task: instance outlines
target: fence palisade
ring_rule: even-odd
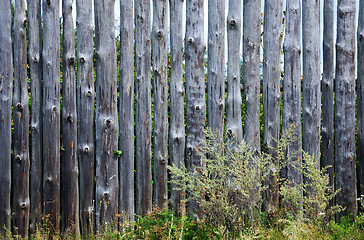
[[[265,0],[263,47],[263,100],[264,122],[264,146],[270,146],[274,148],[278,147],[277,142],[279,138],[280,126],[280,105],[281,99],[280,84],[281,65],[280,67],[281,56],[282,30],[283,0]],[[267,212],[269,214],[273,214],[276,212],[279,205],[279,189],[277,176],[271,173],[266,181],[267,188],[264,192],[264,198],[263,207]],[[272,156],[272,161],[279,161],[276,150],[267,147],[266,151]]]
[[[92,231],[95,223],[94,218],[94,163],[95,159],[94,155],[95,151],[94,142],[94,101],[95,97],[94,78],[94,60],[92,10],[92,2],[85,0],[76,0],[77,21],[76,19],[77,27],[77,94],[78,116],[77,120],[78,124],[77,147],[77,156],[79,164],[79,171],[80,207],[80,224],[82,235],[89,235]]]
[[[337,30],[336,53],[335,92],[335,188],[340,190],[336,197],[336,204],[347,207],[337,215],[339,221],[342,216],[348,216],[353,220],[357,213],[356,167],[355,131],[355,50],[355,0],[339,0],[337,9],[338,13]]]
[[[225,4],[226,6],[225,0],[209,0],[208,3],[208,58],[208,84],[207,88],[208,114],[208,124],[212,131],[222,136],[224,131],[225,100],[225,41],[226,31]]]
[[[243,137],[242,119],[241,116],[242,102],[240,82],[240,50],[241,42],[240,44],[241,32],[241,0],[229,0],[229,10],[227,18],[228,59],[227,68],[227,81],[228,87],[226,104],[227,106],[226,129],[227,137],[230,138],[235,146],[241,142]]]
[[[357,122],[357,134],[358,160],[359,164],[358,165],[359,169],[358,174],[359,172],[359,187],[360,195],[364,195],[364,1],[360,0],[359,11],[359,16],[357,38],[358,44],[357,63]]]
[[[133,1],[129,0],[122,0],[120,3],[120,14],[121,18],[120,29],[120,98],[120,136],[119,149],[123,152],[119,160],[119,179],[120,183],[119,208],[120,212],[125,220],[133,221],[134,219],[135,208],[134,199],[134,47],[133,40],[134,40],[133,21],[129,21],[133,18]]]
[[[302,160],[302,148],[315,157],[320,157],[320,129],[322,129],[322,166],[336,165],[329,169],[330,183],[340,190],[335,201],[346,209],[336,217],[349,215],[353,218],[357,212],[355,120],[355,108],[357,103],[357,121],[360,193],[364,192],[363,135],[364,74],[363,65],[364,1],[360,1],[357,41],[358,85],[355,99],[355,0],[338,0],[335,87],[334,82],[334,0],[324,0],[324,43],[319,43],[319,0],[287,0],[284,23],[282,0],[265,0],[263,26],[261,0],[229,0],[229,11],[226,19],[226,1],[209,0],[206,14],[203,0],[187,0],[186,5],[186,34],[184,39],[183,18],[184,0],[122,0],[120,6],[120,46],[116,46],[114,0],[87,1],[76,0],[77,49],[71,0],[62,0],[63,18],[59,18],[60,0],[26,0],[14,0],[14,6],[7,0],[0,7],[0,237],[6,234],[5,228],[22,237],[35,233],[43,218],[51,233],[62,231],[89,238],[95,231],[105,231],[107,224],[116,230],[119,221],[134,221],[135,214],[144,215],[152,212],[152,204],[159,209],[168,209],[168,199],[175,214],[185,214],[184,198],[187,193],[173,189],[176,185],[168,184],[167,165],[187,166],[187,171],[200,170],[206,166],[202,159],[200,151],[204,146],[206,124],[216,133],[233,141],[229,146],[232,150],[244,139],[258,157],[261,153],[261,133],[264,138],[263,155],[266,150],[274,162],[279,160],[274,150],[280,137],[281,65],[282,23],[285,27],[282,131],[286,131],[293,126],[296,139],[288,148],[289,162],[296,164],[279,170],[282,177],[292,184],[301,184],[304,176],[295,168]],[[250,193],[248,217],[253,218],[253,208],[262,202],[269,218],[273,216],[279,206],[278,181],[273,175],[265,184],[270,188],[260,197],[254,188]],[[197,200],[188,202],[189,212],[199,219],[203,218],[204,213]],[[63,26],[62,60],[60,56],[60,22]],[[117,47],[120,47],[120,78],[118,83]],[[322,82],[320,75],[320,53],[323,49],[323,71]],[[227,79],[227,107],[225,120],[225,83]],[[303,208],[293,206],[288,202],[281,202],[283,207]],[[259,181],[260,171],[256,168],[257,174],[252,181]],[[225,57],[228,53],[227,72],[225,77]],[[316,194],[312,188],[303,190],[310,194]],[[241,70],[240,48],[242,43],[243,50]],[[264,47],[261,63],[260,46]],[[207,40],[203,33],[208,26]],[[321,100],[323,112],[321,128]],[[203,23],[208,14],[208,24]],[[96,71],[96,80],[94,76],[94,60]],[[240,82],[242,73],[243,93]],[[228,46],[225,52],[226,34]]]
[[[186,138],[186,158],[188,171],[192,171],[196,167],[204,167],[205,163],[201,161],[201,156],[199,156],[198,149],[201,148],[205,137],[204,131],[206,119],[205,83],[204,70],[204,55],[205,51],[204,36],[204,13],[203,0],[191,0],[186,2],[186,37],[185,42],[186,76]],[[190,201],[188,205],[190,214],[193,213],[195,217],[200,218],[204,217],[201,209],[196,201]]]
[[[42,47],[41,15],[41,0],[36,1],[32,0],[27,0],[28,20],[28,34],[29,44],[28,57],[31,88],[31,116],[30,120],[31,138],[30,161],[31,159],[30,178],[30,224],[29,228],[31,234],[36,231],[37,224],[40,224],[42,211],[42,129],[42,59],[41,57]]]
[[[79,170],[78,161],[76,153],[77,149],[77,117],[76,94],[76,83],[75,64],[76,60],[75,53],[75,40],[74,27],[72,13],[72,4],[73,0],[62,0],[63,32],[63,40],[62,45],[63,49],[62,58],[63,73],[62,92],[62,97],[63,103],[61,116],[62,130],[62,141],[61,164],[62,166],[61,179],[67,179],[67,181],[62,181],[61,189],[62,211],[62,228],[64,231],[69,230],[76,236],[80,236],[79,223],[79,180],[78,182]]]
[[[10,1],[5,1],[0,7],[0,30],[2,34],[0,34],[0,110],[0,166],[1,164],[0,173],[0,196],[1,194],[0,203],[0,236],[5,236],[6,232],[6,229],[11,229],[11,204],[10,200],[11,188],[11,127],[12,105],[13,74],[12,40],[11,35],[11,27],[12,21],[11,5]]]
[[[49,1],[43,0],[42,4],[43,10],[43,68],[43,204],[43,211],[48,221],[48,228],[55,232],[59,231],[60,225],[60,41],[59,0]]]
[[[291,0],[286,2],[286,22],[284,48],[284,75],[283,98],[282,125],[282,131],[287,132],[293,125],[294,129],[294,136],[296,140],[287,150],[287,155],[293,158],[288,159],[289,163],[301,164],[302,158],[302,136],[301,113],[301,19],[300,0]],[[294,184],[302,184],[302,175],[293,165],[289,165],[286,169],[281,170],[281,176],[291,183]],[[284,203],[290,206],[292,206],[291,203]]]
[[[183,77],[183,46],[182,13],[183,1],[177,0],[170,0],[170,43],[171,47],[170,54],[171,63],[170,88],[170,115],[169,138],[169,149],[170,165],[174,165],[180,167],[184,165],[185,151],[185,136],[184,115],[185,111],[184,106],[184,91],[185,93]],[[183,192],[175,190],[175,185],[171,184],[170,197],[171,208],[178,214],[184,214],[185,211],[184,206],[181,202],[183,198]]]
[[[135,3],[135,63],[136,111],[136,116],[135,121],[136,127],[135,131],[136,139],[136,214],[143,215],[152,212],[152,189],[151,150],[151,133],[152,129],[151,102],[151,75],[150,71],[151,65],[151,22],[150,1],[146,0],[136,0]]]
[[[334,0],[324,0],[324,23],[323,46],[323,71],[321,87],[322,89],[322,107],[323,111],[322,118],[322,161],[323,167],[327,166],[331,166],[328,170],[330,181],[330,186],[334,186],[334,117],[334,107],[333,103],[334,101],[333,97],[334,85],[334,60],[333,56],[334,52]],[[333,205],[333,200],[330,204]]]
[[[118,125],[117,102],[117,85],[116,52],[114,22],[114,6],[115,0],[105,0],[101,1],[95,1],[95,40],[96,74],[96,183],[95,198],[96,228],[99,230],[104,230],[107,223],[116,229],[117,219],[116,214],[118,210],[118,158],[114,153],[118,148]]]

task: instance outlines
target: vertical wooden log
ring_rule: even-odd
[[[79,192],[78,175],[79,171],[78,167],[77,150],[77,129],[76,88],[75,65],[75,34],[72,13],[72,6],[73,0],[62,0],[63,30],[63,53],[62,57],[63,69],[63,81],[62,92],[63,96],[62,121],[62,145],[64,150],[62,152],[62,204],[62,230],[72,233],[76,236],[80,236],[79,223]]]
[[[320,28],[319,24],[320,18],[320,1],[314,0],[302,0],[302,25],[303,47],[303,111],[303,149],[309,154],[315,157],[318,157],[320,153],[320,135],[321,113],[321,92],[320,88],[321,84],[320,77]]]
[[[152,31],[153,41],[153,79],[154,101],[154,126],[153,130],[154,148],[154,199],[156,207],[160,209],[164,209],[168,207],[167,171],[168,157],[168,103],[167,99],[168,91],[167,73],[168,63],[167,52],[168,30],[167,22],[168,10],[168,0],[153,0],[153,27]]]
[[[31,116],[30,120],[31,130],[31,158],[30,181],[30,233],[35,233],[37,225],[41,223],[42,205],[42,64],[41,53],[42,49],[41,26],[41,0],[33,1],[35,0],[27,0],[28,14],[28,28],[29,50],[28,55],[29,61],[31,88]]]
[[[287,150],[287,156],[292,156],[292,158],[288,159],[288,167],[281,172],[283,172],[282,177],[286,179],[292,186],[302,184],[302,174],[297,169],[294,164],[298,164],[302,159],[302,137],[301,114],[301,17],[300,0],[291,0],[286,2],[286,29],[284,45],[284,75],[283,98],[283,105],[282,128],[284,132],[288,131],[291,127],[294,127],[294,136],[297,140],[290,145]],[[288,205],[288,207],[295,207],[288,203],[283,203]]]
[[[355,59],[355,8],[356,0],[339,0],[337,10],[337,36],[336,49],[337,53],[336,58],[335,101],[335,187],[342,190],[336,196],[336,204],[343,206],[346,209],[337,215],[339,221],[342,216],[350,216],[353,221],[357,213],[357,209],[356,170],[355,141]]]
[[[224,129],[225,99],[225,33],[226,29],[225,26],[226,22],[225,13],[225,0],[209,0],[208,3],[208,92],[208,124],[212,131],[222,136]]]
[[[151,77],[150,69],[151,63],[151,25],[150,0],[137,0],[135,3],[135,74],[136,100],[136,183],[136,214],[140,215],[144,215],[152,211],[152,184],[151,161],[151,129],[152,125],[151,112],[151,87],[150,89]]]
[[[114,224],[115,229],[117,223],[116,214],[118,210],[118,160],[113,151],[117,150],[118,146],[118,126],[117,103],[117,89],[116,52],[114,22],[114,8],[115,0],[102,0],[100,1],[95,1],[95,9],[96,69],[96,194],[95,198],[96,218],[96,225],[99,230],[104,230],[106,224]]]
[[[124,0],[120,2],[120,13],[121,17],[120,30],[120,107],[120,136],[119,149],[123,152],[119,160],[119,177],[120,181],[119,204],[120,213],[122,214],[123,220],[130,221],[134,220],[135,207],[134,200],[134,46],[133,39],[134,41],[133,20],[133,1],[129,0]]]
[[[357,38],[358,43],[357,62],[357,137],[358,151],[359,173],[360,195],[364,195],[364,0],[360,0],[359,11],[359,16]]]
[[[241,25],[241,0],[229,0],[229,10],[227,20],[228,51],[227,82],[228,80],[227,105],[227,117],[226,130],[228,138],[232,140],[235,146],[242,141],[243,133],[241,116],[242,100],[241,96],[240,79],[240,59]]]
[[[14,84],[13,107],[13,120],[14,124],[13,147],[14,145],[13,153],[14,159],[12,163],[12,193],[13,233],[16,233],[23,237],[27,237],[28,233],[29,221],[30,199],[29,198],[29,170],[30,166],[29,151],[29,102],[27,78],[27,48],[26,29],[25,0],[16,0],[14,7]]]
[[[170,43],[171,65],[170,88],[170,116],[169,139],[169,146],[170,164],[180,168],[184,165],[185,141],[184,112],[184,95],[183,70],[182,59],[183,61],[183,44],[182,13],[183,1],[179,0],[170,0]],[[183,215],[185,211],[183,203],[181,201],[183,192],[174,190],[176,186],[172,184],[171,186],[170,199],[171,206],[175,213]]]
[[[60,34],[59,11],[59,0],[43,0],[43,47],[43,133],[43,190],[44,214],[48,221],[48,227],[53,232],[59,232],[60,214]]]
[[[186,152],[187,168],[192,171],[194,167],[204,167],[205,164],[202,160],[198,153],[198,149],[202,146],[205,138],[204,131],[206,116],[205,85],[204,74],[204,55],[205,51],[204,36],[204,0],[188,0],[186,4],[186,38],[185,45],[186,77],[186,118],[187,124],[186,131],[187,135],[186,144]],[[195,218],[202,218],[203,214],[202,210],[196,201],[190,201],[188,205],[190,214],[193,213]]]
[[[94,194],[94,153],[95,149],[94,144],[94,99],[95,95],[94,82],[93,45],[92,3],[92,1],[84,0],[76,0],[77,20],[77,84],[78,119],[77,155],[79,164],[80,200],[80,215],[81,233],[86,236],[92,233],[92,229],[94,224],[94,204],[93,200]]]
[[[282,24],[283,0],[265,0],[264,13],[264,27],[263,46],[264,50],[263,55],[263,94],[264,128],[264,144],[268,153],[272,156],[272,159],[277,166],[279,161],[276,150],[268,147],[271,147],[277,148],[280,129],[280,102],[281,98],[280,89],[280,80],[281,68],[280,64],[281,58]],[[267,211],[268,214],[274,214],[277,210],[279,203],[279,189],[277,176],[272,173],[271,171],[266,182],[267,188],[264,192],[263,208]]]
[[[5,228],[10,231],[11,207],[10,199],[11,183],[11,125],[12,103],[13,79],[13,60],[12,55],[11,22],[12,18],[10,1],[4,1],[0,6],[0,85],[0,162],[0,197],[0,237],[6,234]]]
[[[254,151],[256,155],[260,155],[260,110],[259,106],[260,102],[260,47],[261,25],[261,0],[252,0],[250,1],[244,1],[243,10],[243,24],[244,22],[243,31],[243,75],[245,95],[245,102],[246,106],[245,117],[245,141],[250,146],[252,151]],[[252,217],[253,209],[251,208],[257,204],[258,200],[256,197],[252,198],[249,208],[251,218]],[[253,189],[252,195],[256,195],[254,191]]]
[[[322,90],[322,107],[323,111],[322,118],[322,161],[323,167],[327,166],[331,166],[328,170],[330,186],[334,186],[334,125],[333,88],[334,90],[334,66],[333,62],[334,46],[334,0],[324,0],[324,20],[323,49],[323,73],[321,86]],[[333,201],[331,201],[330,205],[333,205]]]
[[[260,153],[260,122],[259,115],[260,111],[259,107],[260,97],[260,69],[259,71],[260,53],[261,17],[261,0],[253,0],[251,1],[245,1],[243,8],[243,20],[244,24],[243,31],[243,75],[246,105],[245,120],[245,141],[249,144],[252,149],[258,153]]]

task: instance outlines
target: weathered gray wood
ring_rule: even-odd
[[[282,171],[282,177],[286,179],[292,186],[302,184],[302,175],[293,164],[299,164],[302,159],[302,137],[301,114],[301,13],[300,0],[291,0],[286,2],[286,22],[284,48],[284,76],[283,97],[282,128],[283,132],[287,132],[292,127],[294,127],[294,137],[297,139],[287,148],[287,156],[293,156],[288,161],[288,167]],[[288,203],[283,203],[288,207],[295,207]]]
[[[167,99],[168,91],[167,72],[168,66],[167,52],[168,30],[167,22],[168,10],[168,0],[153,0],[153,27],[152,31],[153,43],[153,81],[154,103],[154,126],[153,130],[154,150],[154,204],[159,209],[164,209],[168,207],[167,171],[168,157],[168,103]]]
[[[241,0],[229,0],[229,10],[227,18],[227,26],[228,48],[228,53],[227,80],[228,84],[227,101],[227,116],[226,129],[227,137],[232,140],[235,146],[241,142],[243,137],[242,121],[241,116],[242,100],[241,96],[240,79],[240,56],[241,34]]]
[[[120,13],[121,17],[120,24],[120,136],[119,149],[123,152],[119,160],[119,177],[120,181],[119,204],[119,210],[122,215],[123,220],[130,221],[134,220],[135,207],[134,200],[134,46],[133,42],[134,38],[133,25],[133,1],[129,0],[124,0],[120,2]]]
[[[281,58],[282,28],[282,24],[283,0],[265,0],[264,14],[263,57],[263,100],[264,122],[264,144],[268,154],[272,155],[272,159],[277,164],[279,160],[276,151],[269,147],[277,148],[280,128],[280,102],[281,98],[280,89],[280,78],[281,68],[280,64]],[[267,188],[264,192],[263,208],[267,211],[268,214],[274,214],[277,210],[279,203],[279,189],[277,176],[271,173],[270,173],[266,182]]]
[[[205,138],[204,130],[206,118],[205,86],[204,73],[204,55],[205,51],[204,36],[204,0],[190,0],[186,2],[186,27],[185,50],[186,72],[186,132],[187,136],[186,141],[186,155],[187,167],[190,171],[194,169],[194,167],[204,167],[205,163],[202,160],[198,153],[198,149],[202,146]],[[193,213],[195,218],[202,218],[204,214],[196,201],[190,201],[188,205],[190,214]]]
[[[260,72],[259,68],[260,56],[261,16],[261,0],[253,0],[249,1],[244,1],[243,10],[243,20],[244,24],[243,31],[243,79],[245,94],[245,101],[246,107],[244,123],[245,142],[249,144],[252,149],[258,153],[260,152],[260,121],[259,117],[260,111],[259,107],[260,97]]]
[[[62,182],[62,191],[61,195],[62,201],[62,230],[73,234],[76,237],[80,235],[79,224],[79,186],[78,175],[79,171],[78,167],[77,150],[77,125],[76,92],[75,59],[75,42],[74,27],[72,13],[72,6],[73,0],[62,0],[63,30],[63,51],[62,55],[63,73],[62,98],[63,102],[62,109],[62,142],[63,150],[61,154],[62,158],[62,170],[61,174]]]
[[[180,168],[180,167],[184,165],[185,141],[184,112],[184,95],[183,70],[182,60],[183,58],[183,44],[182,13],[183,1],[179,0],[170,0],[170,43],[171,65],[170,88],[170,116],[169,139],[169,148],[170,164]],[[175,185],[171,184],[170,199],[171,206],[175,213],[183,215],[185,211],[184,205],[181,201],[183,196],[183,192],[174,190]]]
[[[343,216],[350,216],[353,221],[357,213],[357,203],[356,176],[355,131],[355,63],[354,57],[355,53],[355,0],[339,0],[337,10],[337,31],[336,52],[335,107],[335,185],[336,189],[342,189],[336,196],[336,204],[343,206],[346,209],[337,215],[338,219]]]
[[[0,162],[0,214],[0,237],[5,236],[6,232],[4,228],[10,230],[10,219],[11,215],[10,204],[11,170],[11,107],[13,92],[13,63],[11,31],[11,8],[10,1],[4,1],[0,6],[0,85]]]
[[[243,30],[243,79],[245,95],[245,102],[244,131],[245,135],[244,138],[246,142],[255,153],[256,155],[260,155],[260,110],[259,106],[260,102],[260,47],[261,25],[261,0],[253,0],[251,1],[244,1],[243,10],[243,21],[244,25]],[[252,217],[253,209],[252,209],[259,200],[256,198],[252,198],[251,203],[249,207],[250,217]],[[251,195],[254,196],[257,190],[258,189],[254,189]]]
[[[225,34],[226,30],[225,23],[226,25],[225,10],[225,0],[209,0],[208,3],[208,85],[207,89],[208,95],[207,94],[208,102],[208,124],[212,131],[222,136],[224,129],[225,101]]]
[[[322,118],[322,154],[322,161],[323,167],[328,166],[332,166],[327,170],[328,172],[330,181],[329,182],[330,186],[334,186],[334,124],[333,118],[334,116],[333,100],[334,78],[333,74],[334,72],[333,56],[334,50],[334,0],[324,0],[324,18],[323,51],[323,72],[321,88],[322,88],[322,107],[323,111]],[[331,201],[331,205],[333,205],[333,201]]]
[[[77,158],[79,163],[80,201],[80,222],[82,235],[89,235],[92,231],[94,224],[94,204],[93,200],[94,194],[94,153],[95,149],[94,144],[94,103],[95,91],[94,87],[93,54],[93,35],[92,12],[92,2],[88,0],[76,0],[77,19],[76,23],[77,31],[77,92],[78,114]]]
[[[101,0],[95,2],[95,36],[96,46],[95,50],[96,58],[96,192],[95,197],[96,219],[96,228],[99,230],[104,230],[107,223],[116,229],[118,206],[118,159],[113,151],[118,149],[118,126],[117,103],[117,85],[116,52],[114,22],[114,6],[115,0]]]
[[[42,64],[41,53],[42,49],[41,28],[41,0],[36,1],[32,0],[27,0],[28,13],[28,28],[29,50],[28,55],[29,61],[31,88],[31,116],[30,120],[31,130],[31,161],[30,184],[30,224],[29,228],[31,233],[35,232],[37,225],[41,223],[42,205],[42,128]]]
[[[59,231],[60,215],[60,45],[59,0],[43,0],[42,4],[43,10],[43,71],[43,203],[43,209],[48,221],[48,228],[55,232]]]
[[[150,71],[151,61],[151,23],[150,0],[139,0],[135,2],[135,82],[136,92],[136,118],[135,122],[136,146],[136,214],[140,215],[144,215],[152,211],[152,191],[151,154],[151,130],[152,126],[151,111],[151,75]]]
[[[357,141],[359,169],[359,187],[360,195],[364,195],[364,0],[360,0],[359,11],[359,16],[357,38],[358,43],[357,62]]]
[[[12,179],[12,203],[13,225],[13,233],[16,233],[23,237],[28,237],[30,203],[29,192],[29,170],[30,166],[29,151],[29,101],[27,79],[27,48],[26,29],[25,0],[16,0],[14,7],[14,84],[13,107],[13,121],[14,125],[13,144]]]
[[[315,157],[318,157],[320,153],[320,134],[321,112],[321,96],[320,65],[320,28],[319,24],[320,18],[320,1],[314,0],[302,0],[302,25],[303,47],[303,110],[302,108],[303,116],[303,149],[309,154]]]

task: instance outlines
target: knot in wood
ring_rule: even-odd
[[[87,146],[85,146],[83,150],[83,151],[86,155],[89,151],[89,147]]]
[[[200,106],[198,105],[196,105],[195,108],[195,110],[198,110],[196,111],[200,110]]]
[[[16,106],[20,112],[21,111],[23,110],[23,105],[21,103],[17,103]]]
[[[106,127],[109,128],[111,127],[112,121],[111,119],[107,119],[106,122]]]
[[[74,64],[75,57],[74,56],[70,56],[69,61],[70,64]]]
[[[163,37],[163,31],[161,30],[160,29],[157,33],[157,37],[158,39],[162,39]]]
[[[236,23],[237,23],[235,19],[231,19],[233,20],[230,20],[230,27],[231,29],[235,29],[236,27]]]
[[[81,57],[80,60],[81,63],[84,63],[85,62],[85,58],[83,57]]]
[[[23,26],[26,27],[27,23],[27,19],[24,19],[23,22]]]
[[[71,123],[73,122],[73,118],[72,115],[68,115],[67,117],[67,121]]]
[[[50,5],[51,3],[51,1],[49,0],[47,0],[47,4]]]
[[[34,56],[33,58],[33,62],[36,63],[38,62],[37,56]]]
[[[162,164],[166,164],[166,159],[165,158],[161,158],[160,163]]]
[[[57,107],[55,106],[52,108],[53,112],[56,112],[57,111]]]
[[[92,92],[90,90],[87,92],[87,96],[90,97],[91,97]]]
[[[16,161],[19,162],[22,160],[20,155],[16,155],[15,158]]]
[[[193,38],[191,37],[189,39],[188,37],[188,42],[191,46],[193,42]]]

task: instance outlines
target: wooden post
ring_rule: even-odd
[[[72,233],[77,237],[80,235],[79,224],[79,183],[78,178],[79,174],[77,154],[77,131],[76,94],[75,57],[75,35],[72,13],[72,4],[73,0],[63,0],[62,3],[63,25],[63,52],[62,56],[63,72],[63,76],[62,97],[63,101],[62,110],[62,144],[63,148],[61,153],[62,159],[62,171],[61,175],[62,179],[62,192],[61,196],[62,200],[62,230]]]
[[[364,195],[364,0],[361,0],[359,7],[359,16],[357,38],[358,43],[357,64],[357,137],[358,151],[359,173],[360,195]]]
[[[187,167],[189,171],[193,170],[196,167],[204,167],[205,163],[201,159],[198,153],[198,150],[203,144],[205,137],[204,131],[206,115],[205,87],[204,70],[204,56],[205,52],[204,35],[204,13],[203,0],[189,0],[186,4],[186,37],[185,41],[186,77],[186,107],[187,111],[186,115],[187,123],[186,131],[187,135],[186,144],[186,153]],[[202,218],[203,214],[202,210],[196,201],[190,201],[188,205],[190,214],[193,213],[195,218]]]
[[[224,127],[225,103],[225,33],[226,29],[225,24],[226,24],[225,11],[225,0],[209,0],[208,3],[208,86],[207,90],[208,94],[207,96],[208,102],[208,123],[211,130],[221,136],[223,135]]]
[[[150,0],[137,0],[135,3],[135,65],[136,109],[135,130],[136,136],[136,214],[140,215],[144,215],[152,211],[152,183],[151,160],[151,130],[152,126],[151,111],[151,75],[150,71],[151,61],[151,27]]]
[[[302,160],[302,137],[301,114],[301,17],[300,0],[291,0],[286,2],[286,23],[284,47],[284,74],[282,127],[284,133],[294,126],[294,137],[296,137],[296,141],[289,145],[287,151],[287,156],[292,156],[292,158],[288,159],[288,164],[287,168],[283,169],[281,176],[294,186],[293,184],[302,184],[302,173],[292,164],[299,164]],[[289,207],[295,207],[290,203],[282,203]],[[293,208],[292,210],[297,210]]]
[[[76,0],[77,20],[77,80],[78,125],[77,148],[77,156],[79,164],[80,200],[80,214],[81,234],[86,236],[92,233],[94,225],[94,211],[95,205],[94,200],[94,154],[95,150],[94,143],[94,103],[95,91],[94,87],[93,40],[92,7],[92,1]]]
[[[307,153],[316,158],[319,157],[320,151],[320,136],[321,114],[321,90],[320,67],[320,28],[319,24],[320,18],[320,1],[314,0],[302,0],[302,25],[303,47],[303,110],[302,108],[303,116],[303,148]],[[319,168],[319,163],[317,167]]]
[[[41,223],[42,205],[42,131],[43,133],[42,124],[42,60],[41,55],[42,49],[41,26],[41,0],[33,1],[35,0],[27,0],[28,14],[28,28],[29,50],[28,55],[29,61],[31,88],[31,116],[30,120],[31,130],[31,161],[30,184],[30,233],[34,233],[36,231],[37,225]]]
[[[324,20],[323,49],[323,73],[321,86],[322,90],[322,107],[323,111],[322,118],[322,161],[323,167],[328,166],[332,166],[327,170],[328,172],[330,181],[329,182],[330,186],[334,187],[334,116],[333,95],[334,85],[334,61],[333,57],[334,51],[334,0],[324,0]],[[333,199],[330,204],[332,207],[334,203]],[[332,187],[332,192],[334,189]]]
[[[183,43],[182,20],[182,13],[183,1],[177,0],[170,0],[170,25],[171,65],[170,88],[170,116],[169,139],[169,146],[170,164],[180,168],[184,165],[185,141],[184,112],[184,92],[185,92],[183,80],[183,67],[182,63],[183,57]],[[185,210],[182,201],[184,192],[173,190],[176,186],[172,184],[170,194],[170,201],[172,209],[178,214],[184,214]]]
[[[29,192],[29,170],[30,166],[29,151],[29,100],[27,78],[27,48],[26,29],[25,0],[16,0],[14,7],[15,14],[14,17],[14,79],[13,116],[14,127],[13,144],[14,148],[13,151],[12,174],[12,193],[13,233],[19,234],[21,236],[26,238],[28,236],[30,203]]]
[[[168,207],[167,169],[168,159],[168,103],[167,99],[168,93],[167,71],[168,67],[167,44],[168,38],[168,28],[167,24],[168,8],[168,1],[164,0],[153,0],[153,27],[152,31],[153,41],[153,80],[154,102],[154,126],[153,130],[154,148],[154,196],[155,206],[159,209],[164,209]]]
[[[116,228],[117,221],[116,214],[118,211],[118,161],[117,157],[114,153],[118,148],[118,125],[117,102],[117,85],[116,54],[114,19],[114,6],[115,0],[102,0],[100,1],[95,1],[95,34],[96,46],[95,50],[96,60],[96,192],[95,197],[96,219],[96,229],[103,231],[107,223]]]
[[[227,116],[226,129],[227,137],[232,140],[234,145],[237,146],[242,140],[243,134],[241,114],[242,103],[240,81],[240,60],[241,30],[241,0],[229,0],[229,10],[227,20],[228,49],[228,55],[227,78],[228,83],[227,102]]]
[[[354,221],[357,211],[356,167],[355,140],[355,50],[355,0],[339,0],[337,10],[337,29],[336,54],[335,105],[335,189],[342,189],[336,196],[336,204],[343,206],[345,210],[337,214],[338,222],[342,216],[349,216]]]
[[[6,232],[5,228],[10,231],[11,208],[10,204],[11,182],[11,126],[13,79],[13,69],[12,46],[11,19],[12,21],[11,5],[11,1],[4,1],[0,6],[0,86],[0,153],[0,184],[0,237],[5,236]]]
[[[243,21],[244,25],[243,28],[243,78],[245,94],[245,105],[246,109],[245,113],[244,126],[245,140],[257,157],[260,153],[260,91],[260,47],[261,25],[261,0],[253,0],[251,1],[244,1],[243,12]],[[253,211],[252,207],[256,205],[259,199],[253,198],[249,207],[250,215],[252,218]],[[258,189],[254,189],[252,195],[257,195],[254,191],[259,191]]]
[[[124,220],[129,221],[134,221],[135,206],[134,201],[134,46],[133,39],[134,41],[133,20],[133,0],[124,0],[120,2],[120,13],[121,17],[120,28],[120,95],[120,136],[119,149],[123,152],[119,160],[119,177],[120,181],[119,204],[119,210]]]
[[[59,0],[43,0],[43,56],[43,142],[43,190],[44,212],[48,224],[48,228],[53,232],[59,232],[60,214],[60,46]]]
[[[272,161],[275,161],[275,165],[278,165],[278,160],[277,151],[269,147],[277,149],[280,129],[280,106],[281,96],[280,92],[281,56],[282,30],[282,24],[283,0],[265,0],[264,13],[263,57],[263,98],[264,120],[264,145],[268,154],[272,157]],[[269,215],[276,213],[279,203],[279,189],[277,176],[270,172],[265,184],[267,188],[264,192],[263,209],[265,209]]]

